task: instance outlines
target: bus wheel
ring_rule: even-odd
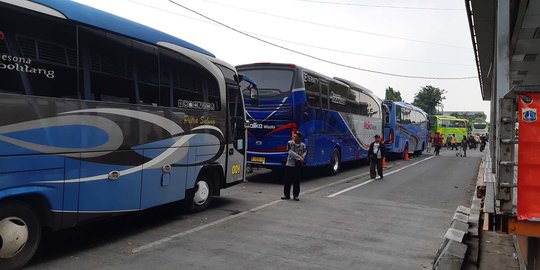
[[[203,174],[197,181],[194,188],[188,191],[186,198],[187,207],[189,212],[199,212],[204,210],[208,208],[210,204],[212,198],[213,186],[213,181],[216,180],[212,178],[210,174]]]
[[[9,202],[0,204],[0,269],[8,270],[21,268],[32,258],[36,251],[40,242],[41,236],[41,225],[39,219],[35,213],[30,207],[23,203],[13,202]]]
[[[332,154],[330,162],[328,171],[330,175],[336,175],[339,173],[340,167],[340,153],[338,149],[336,148],[335,148]]]

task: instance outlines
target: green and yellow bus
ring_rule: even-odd
[[[433,135],[435,132],[439,132],[443,138],[443,144],[446,144],[446,139],[448,135],[453,135],[454,133],[460,143],[463,137],[468,135],[468,120],[464,119],[457,118],[452,116],[434,115],[429,117],[430,119],[430,131]]]

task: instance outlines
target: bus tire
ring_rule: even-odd
[[[341,167],[340,158],[340,153],[339,149],[335,148],[334,149],[328,167],[328,174],[331,175],[337,175],[339,172]]]
[[[199,176],[196,182],[194,188],[187,191],[186,202],[186,206],[188,212],[199,212],[207,209],[211,203],[214,186],[215,181],[219,180],[210,173],[204,173]]]
[[[40,243],[42,231],[40,220],[33,209],[25,203],[16,201],[5,202],[0,204],[0,269],[7,270],[20,269],[34,256]]]
[[[422,145],[422,148],[421,149],[414,152],[414,156],[417,157],[418,157],[422,155],[424,150],[425,150],[425,141]]]

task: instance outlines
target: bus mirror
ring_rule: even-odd
[[[252,86],[254,87],[249,87],[250,93],[250,97],[252,106],[258,106],[259,104],[259,94],[258,90],[256,86]]]
[[[247,76],[242,74],[239,74],[238,77],[240,82],[244,81],[248,83],[250,85],[246,88],[250,91],[250,95],[251,105],[254,106],[258,106],[259,102],[259,91],[256,82]]]

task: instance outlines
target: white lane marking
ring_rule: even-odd
[[[131,250],[132,253],[137,253],[145,251],[160,245],[174,240],[190,234],[196,232],[200,231],[205,229],[222,223],[245,215],[249,213],[253,213],[265,208],[283,201],[284,200],[276,200],[269,203],[256,207],[250,209],[246,211],[241,212],[235,215],[228,216],[224,218],[190,229],[186,231],[175,234],[164,238],[138,247]],[[369,174],[369,172],[353,176],[331,183],[308,190],[299,194],[302,195],[316,192],[323,189],[336,185],[344,183],[355,179],[363,177]]]
[[[144,245],[136,248],[132,249],[131,253],[138,253],[142,251],[144,251],[173,240],[195,232],[200,231],[207,228],[224,222],[234,218],[242,216],[248,213],[249,212],[245,211],[238,214],[226,217],[215,221],[210,223],[205,224],[183,232],[169,236],[164,238]]]
[[[328,196],[326,197],[332,198],[336,196],[346,192],[362,186],[370,183],[374,181],[374,179],[373,179],[366,181],[351,187],[345,189],[335,193]]]
[[[367,181],[366,181],[351,187],[345,189],[335,193],[328,196],[326,197],[332,198],[337,196],[348,191],[355,189],[362,186],[370,183],[374,181],[374,179],[372,179]],[[388,173],[384,174],[385,176],[390,175],[394,173],[398,172],[404,169],[408,168],[417,164],[428,160],[435,157],[436,156],[431,156],[431,157],[424,159],[414,163],[395,170]]]

